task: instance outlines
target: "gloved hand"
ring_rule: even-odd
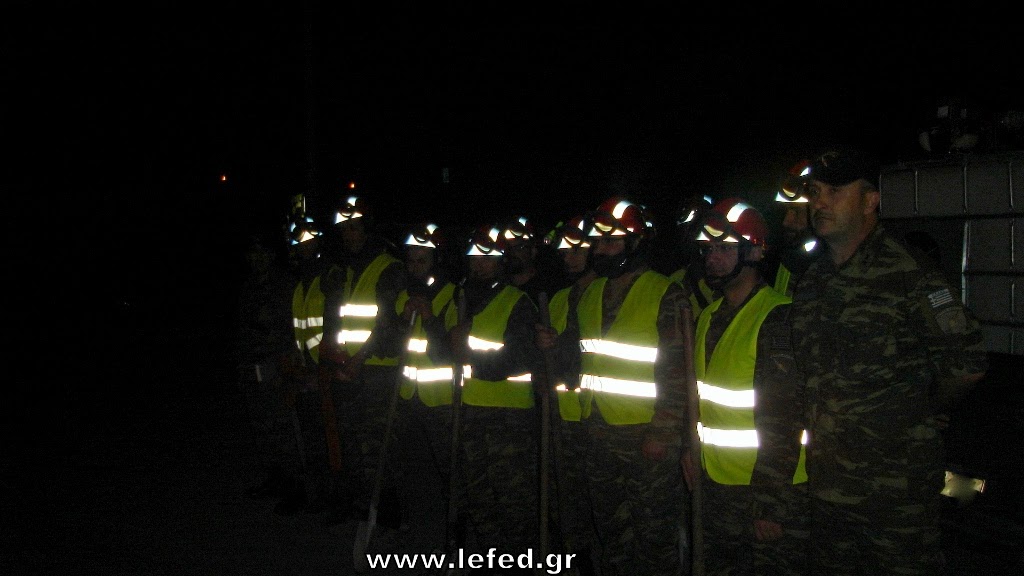
[[[535,343],[538,349],[544,351],[553,349],[558,335],[555,329],[540,323],[536,323],[535,326]]]
[[[433,317],[432,307],[430,302],[425,296],[419,295],[412,295],[405,305],[402,316],[406,323],[410,321],[412,313],[415,312],[421,320],[426,320]]]

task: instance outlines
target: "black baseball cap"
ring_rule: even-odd
[[[831,186],[843,186],[861,179],[868,181],[877,189],[879,178],[880,167],[877,161],[870,155],[860,150],[842,149],[832,149],[823,152],[812,158],[810,171],[809,175],[811,179],[820,181]]]

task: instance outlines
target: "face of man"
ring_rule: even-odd
[[[515,274],[526,271],[533,267],[536,250],[532,241],[521,238],[515,238],[507,240],[504,259],[506,268],[510,274]]]
[[[865,191],[862,180],[840,186],[832,186],[816,180],[811,183],[810,194],[810,206],[811,222],[817,235],[831,244],[841,244],[858,240],[868,229],[871,217],[878,205],[879,195],[877,191],[869,189]]]
[[[714,279],[721,279],[726,277],[734,271],[738,263],[739,253],[739,247],[738,243],[729,243],[718,241],[714,241],[706,243],[702,243],[701,251],[704,256],[706,278],[710,285]]]
[[[405,259],[404,258],[407,273],[410,279],[417,282],[424,283],[428,278],[433,266],[434,260],[434,249],[423,246],[418,246],[411,245],[406,246]]]
[[[591,250],[593,250],[594,255],[592,264],[595,271],[600,275],[606,275],[611,273],[613,269],[621,260],[626,250],[626,241],[625,237],[620,236],[616,237],[601,237],[593,238]]]
[[[558,252],[562,259],[565,272],[572,276],[580,275],[586,270],[590,247],[577,246],[570,248],[559,248]]]
[[[804,235],[809,228],[808,209],[809,203],[801,203],[794,202],[790,203],[786,203],[782,224],[782,230],[784,239],[787,244],[791,245]]]
[[[363,218],[353,218],[336,224],[341,236],[343,246],[346,251],[353,254],[358,253],[363,247],[367,238]]]
[[[492,281],[498,278],[501,269],[503,257],[491,256],[472,255],[467,257],[468,261],[469,278],[472,280],[485,281]]]

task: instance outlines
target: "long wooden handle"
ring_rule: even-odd
[[[694,339],[692,310],[687,306],[683,311],[684,335],[684,349],[686,369],[689,441],[691,462],[695,477],[691,491],[691,576],[704,576],[702,505],[701,445],[696,426],[699,419],[699,400],[694,363]]]
[[[541,425],[540,435],[539,500],[539,545],[542,558],[546,558],[550,550],[549,521],[549,493],[551,458],[550,454],[551,442],[551,382],[554,366],[550,351],[545,349],[543,353],[545,362],[545,374],[540,393],[541,407],[540,421]],[[546,328],[551,326],[548,300],[546,292],[541,292],[538,297],[538,305],[541,316],[541,322]]]

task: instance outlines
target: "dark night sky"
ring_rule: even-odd
[[[100,301],[143,300],[170,311],[205,294],[223,295],[230,282],[210,289],[210,278],[238,273],[240,247],[247,233],[278,225],[290,195],[313,185],[313,212],[354,177],[374,204],[395,220],[479,221],[523,213],[544,225],[589,209],[609,195],[624,193],[668,219],[681,193],[698,191],[768,202],[780,171],[834,139],[870,145],[887,161],[921,156],[916,134],[933,121],[936,103],[961,97],[972,113],[991,121],[1003,110],[1024,108],[1019,85],[1024,69],[1020,29],[1001,12],[982,13],[979,7],[946,16],[935,7],[901,16],[878,13],[837,14],[819,4],[804,11],[771,5],[759,8],[696,6],[651,9],[643,2],[597,10],[589,3],[351,3],[310,0],[308,61],[302,2],[153,2],[97,8],[93,3],[15,1],[5,9],[4,36],[8,196],[17,206],[4,212],[16,265],[50,275],[52,261],[69,275],[86,274]],[[40,242],[58,247],[47,260],[38,258]],[[441,186],[441,167],[449,167],[451,182]],[[303,82],[311,71],[312,92]]]

